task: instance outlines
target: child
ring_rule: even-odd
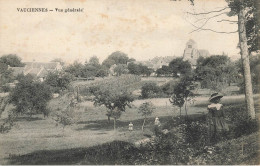
[[[129,127],[129,131],[133,131],[133,126],[132,122],[130,122]]]
[[[209,99],[209,100],[211,103],[212,104],[208,105],[208,122],[209,132],[209,136],[212,141],[212,139],[215,140],[216,138],[216,134],[219,133],[230,130],[229,129],[228,126],[226,123],[224,118],[223,105],[219,103],[221,98],[224,96],[217,94],[219,93],[213,93]]]

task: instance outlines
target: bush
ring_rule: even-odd
[[[11,88],[9,85],[5,85],[7,86],[2,86],[2,91],[5,92],[10,92]]]
[[[202,148],[207,144],[208,140],[207,129],[207,125],[206,123],[202,123],[198,121],[190,121],[188,120],[184,126],[184,131],[185,139],[186,143],[191,144],[193,147],[198,148]]]
[[[238,105],[231,105],[224,108],[224,112],[227,120],[230,122],[232,122],[232,124],[230,127],[230,133],[232,138],[236,138],[244,135],[248,135],[252,133],[257,132],[259,129],[258,122],[256,119],[254,120],[249,117],[247,112],[245,104],[240,104]]]
[[[14,122],[16,118],[16,114],[12,111],[14,110],[12,110],[8,112],[9,114],[7,118],[5,119],[4,119],[3,123],[0,124],[0,133],[5,133],[9,132],[14,125]]]
[[[157,97],[160,92],[161,94],[161,90],[159,86],[157,86],[155,82],[148,82],[150,83],[146,83],[142,86],[141,90],[141,94],[142,98],[150,98]]]

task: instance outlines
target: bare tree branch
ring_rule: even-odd
[[[227,22],[234,23],[238,23],[238,21],[235,21],[223,19],[216,22]]]
[[[196,20],[195,23],[205,19],[210,20],[208,19],[214,18],[223,14],[225,14],[225,12],[221,13],[210,17],[206,17],[201,19]]]
[[[203,30],[202,29],[207,23],[210,19],[217,17],[225,13],[221,13],[216,15],[215,15],[207,18],[207,19],[202,26],[199,27],[191,32],[189,33],[192,33],[199,30]],[[205,17],[205,19],[206,19],[206,18]]]
[[[229,8],[230,7],[227,7],[223,8],[219,10],[212,11],[206,12],[202,13],[204,12],[200,13],[193,13],[187,12],[188,14],[195,15],[199,15],[208,14],[220,12],[225,10]]]
[[[193,24],[188,21],[192,26],[196,28],[196,29],[190,32],[191,33],[192,33],[199,30],[204,30],[213,32],[218,33],[222,33],[226,34],[237,33],[238,31],[239,30],[227,32],[221,31],[217,31],[212,29],[199,27]]]

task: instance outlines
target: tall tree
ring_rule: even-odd
[[[244,78],[245,91],[245,95],[247,107],[247,112],[248,110],[249,116],[253,119],[255,119],[255,112],[253,96],[252,85],[250,67],[249,56],[248,43],[247,34],[248,30],[246,28],[247,22],[246,15],[250,15],[250,7],[252,8],[256,8],[256,4],[254,0],[244,1],[246,0],[227,0],[232,11],[233,12],[238,15],[238,24],[239,44],[241,57],[242,61]],[[254,47],[251,42],[251,48]]]
[[[239,38],[239,44],[241,57],[243,65],[244,77],[245,92],[245,96],[248,114],[252,119],[255,119],[255,113],[253,97],[251,77],[250,69],[249,56],[249,52],[255,51],[259,51],[259,47],[258,43],[259,39],[259,10],[258,11],[259,4],[259,0],[226,0],[228,7],[214,11],[209,12],[197,13],[188,13],[196,16],[201,15],[206,15],[214,13],[216,15],[208,17],[205,21],[202,26],[198,26],[191,24],[196,28],[193,32],[200,30],[206,30],[218,33],[235,33],[233,32],[219,32],[211,29],[203,28],[210,19],[218,16],[220,12],[222,12],[229,7],[231,10],[228,15],[233,16],[237,15],[238,19],[237,24],[238,22],[238,32]],[[195,0],[188,0],[193,4]],[[250,48],[250,50],[247,49]],[[226,20],[229,21],[231,20]]]

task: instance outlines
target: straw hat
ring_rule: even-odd
[[[210,102],[215,101],[213,100],[219,99],[223,97],[224,96],[217,93],[213,93],[209,99]]]

